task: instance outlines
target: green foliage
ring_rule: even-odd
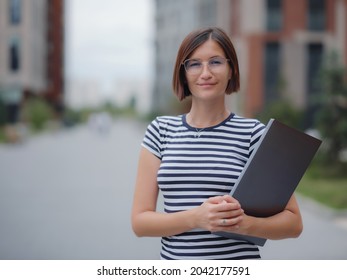
[[[6,141],[6,138],[5,133],[3,127],[0,126],[0,143],[2,143]]]
[[[347,209],[347,179],[339,178],[325,178],[317,179],[305,176],[300,183],[298,187],[297,191],[303,195],[315,200],[329,207],[336,209]]]
[[[325,155],[328,163],[339,163],[339,154],[342,149],[347,148],[347,83],[346,68],[340,64],[337,54],[333,53],[327,57],[327,58],[321,72],[321,79],[322,89],[321,94],[316,101],[318,109],[315,120],[316,125],[323,137],[328,143]]]
[[[263,123],[267,123],[270,118],[273,118],[286,124],[291,127],[300,128],[301,126],[302,121],[303,117],[303,112],[300,110],[295,108],[287,101],[283,100],[279,100],[270,104],[257,116]]]
[[[41,98],[37,97],[33,97],[26,101],[24,105],[23,112],[24,119],[27,120],[30,126],[33,130],[38,131],[42,130],[47,122],[48,121],[52,119],[53,115],[53,111],[51,107],[49,106],[47,102]]]
[[[6,110],[4,102],[3,102],[0,97],[0,126],[4,125],[6,122]]]
[[[62,117],[62,121],[65,126],[69,127],[74,125],[83,121],[82,116],[82,115],[79,111],[71,109],[72,108],[68,108],[66,109],[65,109]]]
[[[322,161],[315,159],[309,167],[306,173],[300,182],[297,191],[301,194],[321,203],[329,207],[336,209],[347,209],[347,164],[343,164],[340,166],[340,170],[336,169],[333,165],[322,164]]]

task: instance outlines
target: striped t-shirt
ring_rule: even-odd
[[[142,145],[162,161],[157,176],[158,186],[164,198],[164,209],[166,213],[170,213],[187,210],[200,205],[209,197],[229,194],[261,135],[265,126],[255,119],[243,118],[231,113],[228,118],[218,125],[200,130],[190,126],[186,120],[186,115],[158,117],[149,124],[143,140]],[[202,229],[197,229],[177,235],[162,238],[161,259],[239,259],[260,258],[258,247],[248,242],[221,237]]]

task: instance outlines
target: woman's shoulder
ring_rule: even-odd
[[[257,126],[259,125],[261,126],[265,126],[261,121],[255,118],[249,118],[245,117],[235,114],[231,120],[232,122],[241,124]]]
[[[172,125],[176,126],[182,123],[182,115],[173,116],[167,115],[156,116],[152,121],[152,125],[154,123],[160,126],[163,126]]]
[[[160,115],[155,118],[155,120],[157,120],[161,122],[179,121],[181,121],[182,117],[182,115]]]

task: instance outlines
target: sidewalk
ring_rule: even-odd
[[[309,198],[304,197],[299,195],[298,200],[300,204],[302,208],[303,206],[308,211],[314,214],[322,217],[322,218],[330,220],[339,227],[346,230],[347,232],[347,209],[345,210],[338,210],[330,208],[315,201]]]
[[[297,195],[298,202],[301,210],[304,225],[304,229],[300,237],[296,239],[288,239],[276,241],[268,241],[261,250],[263,259],[299,259],[328,260],[330,259],[335,260],[340,259],[347,260],[347,211],[336,211],[326,207],[308,198]]]

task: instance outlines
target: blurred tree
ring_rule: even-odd
[[[315,118],[316,127],[320,132],[323,138],[326,139],[328,144],[325,156],[329,163],[339,163],[339,155],[342,149],[347,148],[347,75],[346,67],[342,66],[337,53],[334,52],[328,55],[323,65],[321,72],[320,80],[322,88],[321,93],[316,101],[318,106],[317,112]]]
[[[257,116],[263,123],[267,123],[271,117],[277,120],[282,122],[287,125],[301,130],[302,121],[303,117],[303,111],[299,109],[294,107],[290,102],[284,99],[280,99],[265,106],[264,110],[257,115]]]
[[[23,115],[24,119],[28,121],[31,127],[32,128],[37,131],[42,130],[47,122],[53,118],[53,110],[48,104],[45,100],[39,97],[33,97],[31,98],[25,102],[23,110]]]
[[[1,98],[0,99],[0,127],[4,125],[6,122],[6,110],[5,105]]]
[[[268,123],[269,119],[273,118],[289,126],[294,127],[298,129],[302,128],[303,117],[304,113],[303,110],[298,108],[294,106],[286,94],[287,83],[283,76],[284,75],[279,74],[277,80],[274,84],[274,88],[271,90],[275,93],[270,100],[265,101],[265,105],[263,109],[255,115],[264,123]],[[269,95],[267,92],[265,95]]]

